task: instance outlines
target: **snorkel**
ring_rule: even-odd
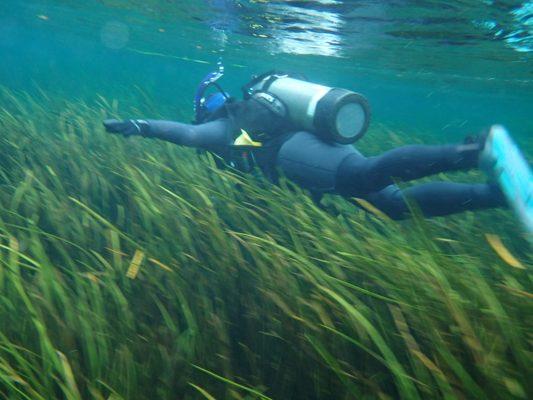
[[[224,67],[221,59],[219,59],[217,63],[217,70],[209,73],[202,80],[197,88],[195,93],[194,104],[195,123],[200,123],[204,120],[206,115],[213,112],[225,103],[229,98],[228,94],[216,83],[224,74]],[[205,93],[210,86],[214,85],[220,92],[211,95],[206,98]]]

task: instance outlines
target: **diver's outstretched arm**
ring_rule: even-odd
[[[127,137],[134,135],[138,135],[149,138],[155,138],[190,147],[212,150],[225,146],[231,143],[232,136],[230,130],[229,121],[225,119],[221,119],[198,125],[193,125],[170,121],[133,119],[120,121],[118,120],[110,119],[103,122],[105,129],[111,133],[121,134]]]

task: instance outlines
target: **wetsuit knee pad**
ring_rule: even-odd
[[[335,188],[336,192],[345,197],[360,197],[365,195],[372,191],[368,186],[368,177],[367,175],[368,159],[358,152],[346,156],[339,165],[336,178],[336,184]]]
[[[365,200],[369,201],[373,205],[392,219],[395,220],[400,220],[408,217],[409,208],[405,200],[401,190],[397,185],[390,185],[379,191],[370,193],[365,196]]]

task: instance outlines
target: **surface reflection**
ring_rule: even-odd
[[[345,23],[340,13],[323,6],[332,6],[336,8],[342,5],[341,1],[322,0],[320,1],[273,3],[266,4],[266,12],[276,24],[272,24],[270,33],[274,39],[270,47],[271,53],[278,53],[305,54],[341,57],[343,42],[341,31]]]

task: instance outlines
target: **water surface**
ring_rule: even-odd
[[[505,123],[526,148],[532,126],[530,116],[533,109],[532,25],[533,1],[407,1],[351,1],[329,0],[301,1],[232,0],[162,1],[90,0],[82,2],[32,0],[28,1],[4,0],[0,6],[0,85],[31,91],[37,86],[69,98],[94,98],[94,93],[135,103],[138,87],[148,94],[167,118],[190,118],[192,94],[198,81],[222,56],[228,70],[223,84],[235,95],[251,74],[274,68],[305,73],[309,79],[325,84],[350,88],[366,95],[372,103],[374,120],[405,130],[455,140],[494,122]]]

